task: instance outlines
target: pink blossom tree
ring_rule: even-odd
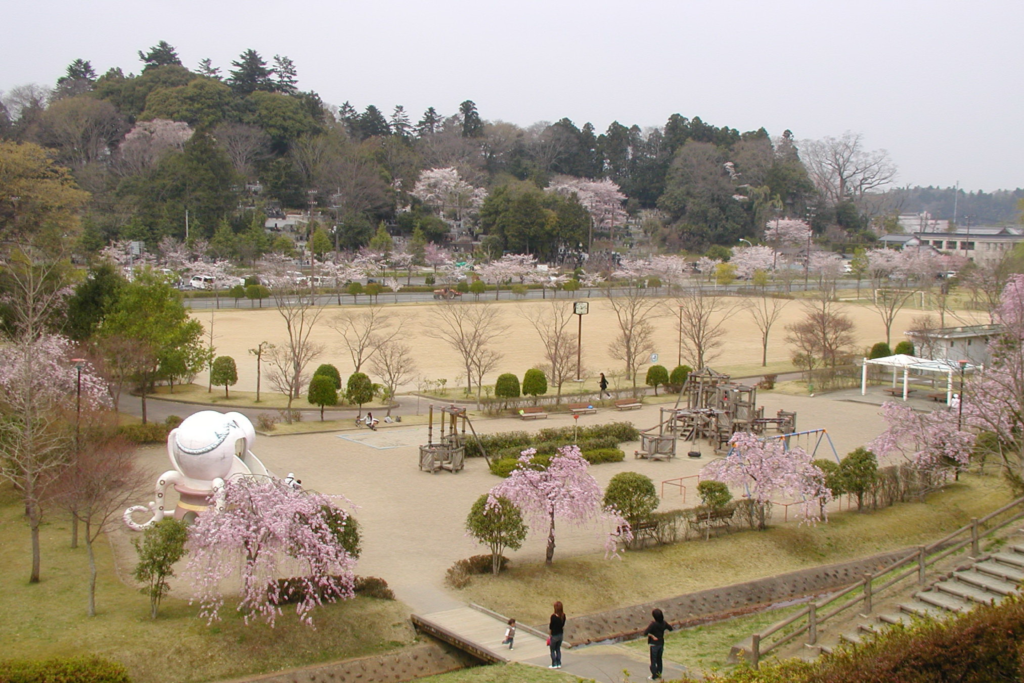
[[[758,528],[764,530],[767,525],[767,506],[773,497],[780,496],[799,499],[801,516],[806,520],[814,522],[820,520],[825,506],[832,498],[831,492],[824,484],[824,473],[812,463],[812,456],[799,447],[786,450],[782,439],[763,439],[748,432],[737,432],[730,440],[730,450],[726,458],[712,463],[703,469],[700,475],[701,480],[716,480],[745,489],[747,496],[754,501],[758,517]]]
[[[451,253],[446,249],[430,241],[424,248],[424,258],[425,264],[431,267],[437,272],[438,267],[448,265],[454,261]]]
[[[950,467],[963,468],[968,465],[976,438],[975,434],[961,429],[958,423],[960,417],[958,412],[941,410],[924,413],[920,413],[901,403],[887,402],[882,405],[882,414],[888,428],[867,446],[880,459],[891,457],[901,457],[921,473],[924,481],[933,483],[942,478]]]
[[[615,227],[626,223],[627,215],[623,205],[626,198],[615,182],[609,179],[594,180],[569,176],[556,176],[548,186],[547,190],[566,196],[576,195],[579,202],[590,214],[595,228],[600,232],[607,232],[613,244]],[[588,252],[592,251],[593,233],[588,237]]]
[[[546,564],[552,564],[555,547],[555,530],[556,518],[562,518],[570,524],[579,527],[598,522],[613,522],[618,533],[609,534],[604,545],[609,554],[615,554],[617,539],[629,540],[633,537],[628,524],[618,512],[604,507],[602,491],[596,480],[588,471],[589,465],[576,445],[568,445],[559,449],[546,468],[538,468],[531,462],[536,449],[524,449],[516,467],[506,480],[489,491],[488,507],[498,507],[500,498],[506,498],[538,526],[548,525]]]
[[[353,597],[355,558],[346,550],[343,540],[348,514],[336,506],[329,496],[297,489],[274,478],[238,477],[226,482],[217,506],[200,513],[190,531],[187,546],[189,560],[186,570],[191,575],[195,591],[193,599],[200,603],[202,616],[211,622],[218,619],[225,600],[219,584],[239,569],[241,585],[239,611],[244,613],[246,623],[261,618],[272,627],[282,611],[280,605],[287,596],[280,579],[288,578],[301,587],[301,596],[296,605],[296,612],[301,621],[312,626],[312,612],[319,604]]]
[[[732,257],[729,262],[735,266],[737,275],[744,278],[751,278],[756,271],[770,271],[774,266],[777,254],[771,247],[759,245],[751,247],[734,248]]]
[[[705,256],[699,258],[696,262],[695,267],[698,272],[709,279],[715,272],[717,268],[722,262],[720,259],[713,259]]]
[[[422,172],[411,193],[443,218],[449,218],[460,221],[479,211],[487,195],[486,189],[475,187],[461,178],[457,170],[452,167],[427,169]]]

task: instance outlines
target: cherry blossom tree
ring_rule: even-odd
[[[992,365],[971,378],[965,386],[960,405],[965,426],[993,433],[997,438],[994,446],[1002,471],[1017,492],[1024,491],[1024,436],[1020,430],[1024,420],[1024,275],[1012,275],[1003,291],[1001,302],[993,314],[1004,327],[1003,335],[989,343],[989,350],[993,360]]]
[[[536,264],[536,258],[528,254],[506,254],[499,259],[486,264],[477,269],[483,281],[495,284],[496,288],[495,300],[499,298],[500,285],[504,282],[522,282],[534,271]]]
[[[698,259],[695,265],[696,269],[700,274],[708,277],[708,280],[715,273],[718,267],[723,262],[719,259],[713,259],[705,256]]]
[[[432,242],[428,242],[424,248],[424,260],[425,264],[432,267],[436,273],[438,268],[452,263],[454,259],[449,251]]]
[[[594,227],[600,233],[607,233],[614,244],[615,227],[626,223],[627,215],[623,205],[626,198],[615,182],[609,179],[594,180],[569,176],[556,176],[548,186],[547,190],[566,196],[576,195],[579,202],[590,213]],[[588,252],[592,251],[593,233],[590,234],[588,242]]]
[[[486,189],[475,187],[461,178],[457,170],[452,167],[427,169],[422,172],[413,189],[411,194],[430,207],[442,218],[450,217],[456,221],[460,221],[479,211],[487,195]]]
[[[769,222],[766,226],[764,233],[764,240],[769,243],[775,245],[776,249],[786,246],[802,246],[806,244],[811,233],[811,228],[804,220],[787,218]]]
[[[703,469],[700,475],[701,480],[716,480],[744,489],[747,495],[755,504],[758,517],[758,528],[764,530],[767,525],[767,510],[772,498],[778,496],[801,500],[800,513],[803,519],[813,522],[821,520],[825,505],[833,498],[831,493],[824,483],[824,473],[812,463],[812,456],[799,447],[786,449],[782,439],[763,439],[748,432],[737,432],[730,440],[730,450],[726,458],[712,463]]]
[[[312,625],[312,611],[320,604],[353,597],[355,559],[344,547],[343,536],[349,517],[329,496],[294,488],[275,478],[237,477],[226,482],[217,506],[200,513],[190,531],[187,546],[189,560],[186,570],[190,575],[195,589],[194,599],[200,603],[202,616],[210,622],[217,620],[225,599],[220,584],[238,569],[241,585],[239,609],[247,622],[260,618],[272,626],[282,611],[280,604],[287,595],[279,579],[288,578],[301,587],[301,597],[296,604],[296,613],[302,622]]]
[[[959,412],[942,410],[921,413],[902,403],[887,402],[882,405],[882,414],[888,428],[868,445],[868,449],[880,459],[901,457],[921,473],[925,481],[934,482],[947,470],[951,461],[957,468],[965,468],[968,464],[976,438],[975,434],[958,428]]]
[[[751,247],[734,248],[729,262],[736,267],[736,274],[742,278],[751,278],[756,271],[768,271],[774,267],[777,256],[776,251],[768,247],[759,245]]]
[[[501,498],[507,499],[539,527],[548,526],[546,564],[552,564],[556,539],[555,532],[556,518],[561,518],[571,525],[579,527],[594,523],[611,522],[621,535],[609,533],[604,547],[609,554],[615,554],[617,550],[616,541],[620,539],[627,541],[633,538],[628,523],[618,512],[604,507],[602,491],[596,480],[588,471],[589,465],[576,445],[568,445],[559,449],[546,468],[538,469],[531,462],[536,449],[524,450],[515,469],[505,480],[489,492],[488,507],[497,507]]]

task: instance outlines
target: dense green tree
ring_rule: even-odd
[[[146,53],[139,51],[138,54],[140,59],[145,65],[143,70],[147,71],[158,67],[170,65],[182,66],[182,63],[176,52],[175,48],[165,41],[161,40]]]
[[[462,121],[462,136],[466,138],[477,138],[482,137],[484,130],[484,126],[478,111],[474,102],[469,99],[460,104],[459,110]]]
[[[316,259],[322,262],[328,260],[333,251],[333,244],[325,229],[321,226],[318,226],[309,241],[309,249]]]
[[[878,477],[878,466],[875,454],[863,448],[857,448],[841,460],[839,468],[839,475],[841,479],[844,492],[857,496],[858,509],[862,509],[865,495],[875,483]]]
[[[373,251],[389,254],[394,248],[394,242],[387,230],[384,222],[381,222],[376,232],[369,242],[369,248]]]
[[[517,550],[521,548],[527,534],[527,529],[519,509],[504,497],[497,498],[496,504],[488,506],[488,494],[483,494],[474,502],[466,521],[466,531],[478,541],[490,548],[492,560],[492,573],[497,575],[501,567],[502,552],[506,548]]]
[[[239,115],[235,112],[236,102],[229,87],[218,80],[207,78],[194,78],[185,85],[155,90],[146,98],[144,111],[139,116],[139,120],[166,119],[186,122],[196,128],[211,129],[231,117]]]
[[[877,342],[871,348],[869,354],[869,359],[875,359],[888,357],[893,355],[890,346],[885,342]]]
[[[358,140],[365,140],[372,137],[383,137],[389,135],[391,131],[387,120],[377,107],[373,105],[369,105],[363,113],[355,120],[355,133]]]
[[[113,264],[101,263],[90,270],[88,276],[75,289],[73,294],[68,298],[66,320],[63,330],[64,334],[75,341],[81,342],[90,339],[100,325],[107,312],[114,306],[126,281]]]
[[[605,491],[603,501],[604,506],[616,509],[631,526],[648,520],[659,503],[656,487],[650,478],[645,475],[634,472],[621,472],[612,477]]]
[[[211,367],[210,381],[213,386],[225,386],[225,397],[229,398],[228,388],[237,383],[238,377],[237,369],[234,358],[228,356],[220,356],[215,358]]]
[[[276,91],[276,86],[272,78],[273,72],[259,53],[252,49],[247,49],[240,56],[238,60],[232,62],[233,69],[230,73],[227,83],[236,94],[247,95],[257,91],[272,92]]]
[[[190,318],[182,302],[181,293],[176,290],[161,276],[147,269],[137,273],[135,280],[123,286],[121,294],[100,325],[98,332],[108,365],[112,371],[136,382],[142,399],[142,422],[147,422],[146,397],[156,381],[165,377],[169,366],[183,365],[186,371],[197,372],[205,366],[207,356],[203,344],[203,327],[198,321]]]
[[[903,340],[896,344],[894,351],[895,355],[905,355],[914,356],[915,350],[913,342],[907,340]]]
[[[292,60],[286,56],[278,55],[274,55],[274,66],[272,70],[275,89],[278,92],[288,95],[293,95],[297,93],[297,70]]]
[[[56,87],[51,95],[51,102],[57,101],[66,97],[72,97],[92,91],[97,75],[90,62],[82,59],[76,59],[67,67],[65,75],[58,79]]]
[[[544,394],[548,391],[547,378],[543,371],[536,368],[532,368],[527,370],[524,376],[522,384],[522,394],[536,397]]]
[[[259,284],[246,286],[245,297],[251,301],[260,300],[260,306],[262,309],[262,300],[270,297],[270,291],[266,286]]]
[[[251,94],[247,99],[254,109],[250,122],[259,127],[270,136],[272,149],[281,154],[290,149],[291,145],[303,135],[317,132],[319,126],[299,100],[279,93],[258,91]]]
[[[338,404],[339,397],[337,388],[332,377],[325,375],[314,375],[309,383],[307,399],[309,403],[320,407],[320,413],[321,421],[324,421],[324,410],[325,406],[334,406]]]
[[[680,390],[685,384],[689,374],[694,370],[689,365],[679,365],[674,368],[670,374],[669,383],[676,391]]]
[[[314,373],[314,376],[326,376],[332,379],[334,385],[337,390],[340,390],[342,385],[341,376],[337,367],[331,364],[320,364]]]
[[[163,89],[173,88],[186,85],[192,80],[199,77],[181,65],[169,64],[148,69],[141,75],[126,77],[118,71],[113,70],[97,79],[93,91],[94,95],[115,105],[122,116],[130,120],[137,118],[146,108],[147,99],[151,93]]]
[[[354,372],[348,379],[346,389],[346,399],[351,403],[359,405],[359,417],[361,417],[361,408],[363,404],[371,402],[374,395],[374,386],[370,379],[365,373],[359,372]]]
[[[89,195],[78,187],[69,171],[54,164],[44,149],[32,143],[17,143],[0,140],[0,242],[44,242],[54,246],[67,245],[68,239],[72,239],[80,232],[79,211],[88,201]]]
[[[520,398],[520,384],[517,376],[511,373],[504,373],[497,378],[495,386],[495,396],[499,398],[508,399]]]
[[[660,365],[652,365],[647,371],[645,381],[645,385],[654,387],[655,395],[657,395],[657,387],[660,385],[665,385],[669,383],[669,374],[666,368]]]

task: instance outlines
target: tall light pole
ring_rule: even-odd
[[[70,359],[74,365],[77,374],[76,383],[76,433],[75,442],[77,451],[79,447],[80,427],[81,399],[81,376],[82,370],[87,360],[80,358]]]
[[[589,307],[589,303],[584,301],[578,301],[574,303],[573,311],[578,317],[578,337],[577,360],[577,381],[581,381],[581,351],[582,329],[582,317],[588,313]]]
[[[753,244],[748,239],[744,238],[739,238],[738,242],[745,242],[748,246],[749,247],[753,247]]]
[[[958,361],[960,372],[960,392],[958,398],[958,431],[962,431],[962,418],[964,398],[964,393],[965,371],[968,362],[965,358]]]
[[[813,219],[815,214],[813,206],[807,211],[808,221],[807,242],[805,260],[805,287],[804,291],[806,292],[808,286],[809,276],[809,268],[811,248],[811,242],[813,234]]]

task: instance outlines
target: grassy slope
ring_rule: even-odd
[[[297,623],[293,613],[285,613],[274,630],[261,624],[247,627],[229,605],[223,610],[224,620],[210,627],[196,618],[197,609],[178,599],[166,599],[156,621],[149,619],[148,598],[116,580],[111,549],[104,538],[96,544],[99,568],[96,618],[86,617],[87,558],[84,544],[76,550],[69,549],[69,525],[52,516],[42,530],[42,583],[28,585],[30,565],[29,535],[15,493],[7,486],[0,488],[0,640],[3,658],[35,658],[93,653],[125,663],[135,683],[171,683],[214,680],[279,670],[311,663],[369,655],[401,647],[413,641],[407,610],[401,603],[360,598],[317,610],[315,631]]]
[[[512,616],[530,624],[543,623],[554,600],[562,600],[571,615],[597,612],[625,605],[639,604],[708,588],[727,585],[819,565],[833,563],[933,541],[1011,500],[1010,493],[999,478],[969,476],[920,502],[909,502],[867,514],[854,512],[833,514],[826,525],[777,524],[765,532],[745,531],[703,541],[694,541],[627,553],[622,560],[605,560],[600,556],[560,557],[556,549],[554,565],[534,564],[514,567],[500,577],[477,576],[459,596]]]

